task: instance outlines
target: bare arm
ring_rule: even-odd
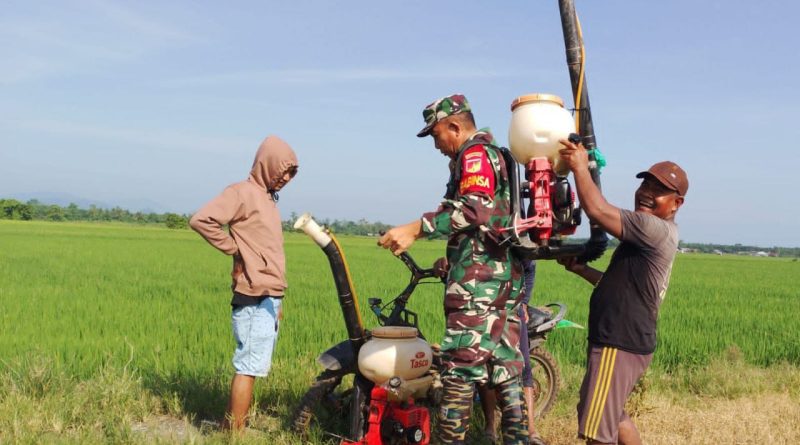
[[[592,285],[597,286],[604,273],[587,265],[576,261],[576,257],[569,257],[567,258],[561,258],[557,260],[559,264],[564,265],[565,269],[574,273],[582,277]]]
[[[378,245],[391,250],[394,255],[398,255],[408,250],[416,240],[423,236],[422,225],[421,220],[416,220],[407,224],[395,227],[386,232],[378,241]]]
[[[424,236],[433,237],[437,235],[449,236],[453,233],[474,229],[487,223],[494,208],[494,202],[495,172],[486,152],[487,148],[481,145],[477,145],[467,149],[462,159],[463,167],[458,199],[444,199],[435,212],[429,212],[422,215],[421,219],[391,229],[378,241],[378,245],[391,250],[396,256],[404,252],[418,239]],[[479,159],[477,171],[469,171],[465,164],[470,155],[474,161]]]
[[[613,236],[619,239],[622,234],[622,222],[619,209],[606,201],[597,185],[593,183],[588,167],[588,152],[580,145],[576,145],[566,140],[560,141],[564,148],[560,150],[560,157],[568,166],[573,173],[576,187],[581,206],[591,220]]]

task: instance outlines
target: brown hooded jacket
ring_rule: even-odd
[[[299,166],[296,155],[288,144],[276,136],[269,136],[262,143],[257,151],[249,177],[244,181],[229,186],[219,195],[194,214],[190,221],[190,226],[213,246],[228,255],[240,254],[244,264],[244,273],[234,275],[233,287],[236,292],[250,296],[265,296],[282,297],[287,286],[285,276],[285,260],[280,215],[275,201],[271,193],[276,183],[290,168]],[[221,226],[228,224],[229,234]]]

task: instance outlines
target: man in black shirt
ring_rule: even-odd
[[[589,175],[587,151],[580,145],[561,140],[564,147],[559,154],[573,173],[581,206],[592,221],[621,241],[604,273],[570,258],[559,261],[566,269],[579,275],[595,286],[590,302],[587,370],[581,387],[578,408],[579,436],[591,444],[642,444],[638,430],[624,410],[624,404],[637,381],[649,367],[656,344],[656,328],[658,311],[666,291],[679,239],[674,219],[688,189],[688,181],[685,171],[670,161],[659,162],[636,176],[644,179],[635,194],[635,211],[620,209],[608,203]]]

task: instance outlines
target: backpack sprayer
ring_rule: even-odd
[[[593,182],[600,188],[600,169],[605,163],[597,150],[585,77],[583,39],[573,0],[558,0],[575,107],[574,120],[558,96],[546,94],[535,94],[520,96],[511,103],[512,117],[509,129],[509,143],[513,160],[504,149],[507,166],[521,164],[524,168],[524,180],[520,180],[517,168],[508,168],[509,178],[513,185],[511,199],[514,218],[512,226],[504,229],[517,255],[529,259],[550,259],[575,256],[583,263],[599,258],[605,250],[608,240],[604,231],[594,223],[590,225],[590,239],[585,244],[563,244],[563,236],[574,234],[581,221],[581,212],[567,177],[569,171],[559,160],[560,139],[568,139],[575,144],[581,142],[589,152],[589,166]],[[527,208],[522,207],[525,198],[530,199]]]

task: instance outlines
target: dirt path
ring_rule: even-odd
[[[775,445],[800,443],[800,403],[786,394],[762,394],[757,396],[734,400],[700,399],[683,401],[679,404],[654,396],[648,397],[646,411],[634,419],[641,432],[644,443],[650,445],[698,444],[766,444]],[[543,420],[538,428],[550,445],[574,445],[583,443],[574,438],[576,424],[574,419],[556,418]]]
[[[757,396],[734,400],[704,399],[681,400],[677,403],[656,395],[648,395],[643,411],[635,419],[645,445],[664,445],[687,444],[695,445],[748,444],[788,445],[800,443],[800,401],[794,399],[787,394],[762,394]],[[218,428],[210,424],[197,428],[185,421],[164,416],[157,416],[134,426],[133,430],[146,442],[159,441],[170,443],[205,443],[213,436],[220,440]],[[550,445],[576,445],[584,443],[575,438],[576,421],[569,416],[547,417],[538,424],[539,431]],[[257,443],[296,444],[302,443],[296,437],[281,429],[279,421],[269,422],[262,418],[260,428],[246,432],[246,438]]]
[[[158,442],[160,441],[178,443],[183,443],[196,442],[202,435],[201,431],[186,420],[178,419],[163,415],[147,418],[145,421],[136,423],[131,426],[131,431],[141,439],[146,442]]]

